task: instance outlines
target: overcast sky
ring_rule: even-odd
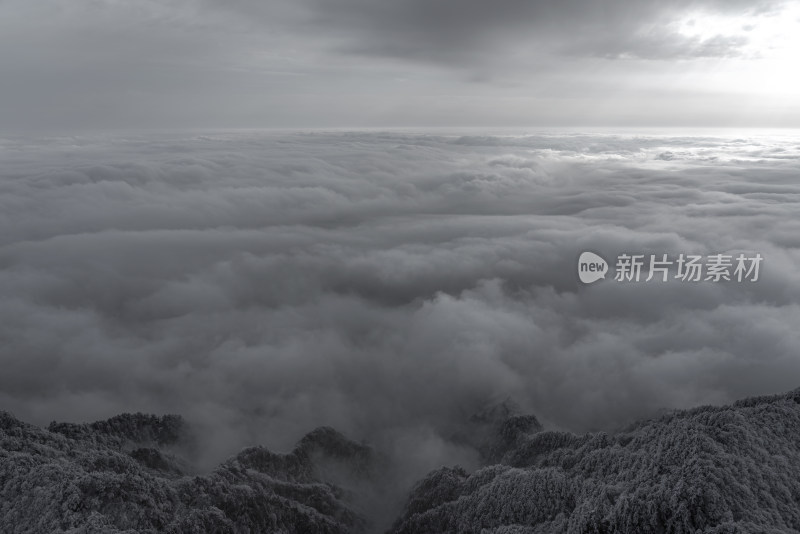
[[[800,79],[795,61],[800,45],[800,2],[722,0],[556,0],[264,0],[68,0],[0,0],[0,129],[243,127],[525,126],[800,126]]]

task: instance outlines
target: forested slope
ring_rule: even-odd
[[[343,437],[331,429],[321,428],[307,435],[290,454],[275,454],[261,447],[247,448],[205,476],[185,475],[186,462],[170,451],[191,450],[191,438],[180,416],[123,415],[92,424],[53,424],[46,430],[21,422],[0,411],[0,533],[70,533],[156,532],[181,533],[225,532],[276,532],[306,534],[334,534],[362,531],[363,521],[347,506],[345,491],[320,479],[318,466],[333,461],[363,473],[367,470],[372,451]]]
[[[443,468],[432,473],[414,489],[403,514],[392,530],[394,534],[427,533],[606,533],[755,533],[800,532],[800,389],[784,395],[746,399],[726,407],[704,407],[671,413],[657,419],[640,422],[615,435],[602,433],[579,436],[563,432],[545,431],[519,434],[497,463],[470,474],[458,468]]]

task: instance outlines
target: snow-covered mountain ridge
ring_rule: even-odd
[[[543,429],[535,417],[516,415],[504,408],[471,419],[475,434],[457,438],[475,447],[487,465],[471,473],[459,467],[444,467],[432,472],[415,486],[391,529],[392,534],[476,533],[487,534],[581,533],[800,533],[800,389],[785,394],[746,399],[727,406],[674,411],[657,418],[638,422],[617,433],[574,434]],[[126,414],[91,424],[52,423],[46,430],[20,421],[0,411],[0,532],[17,533],[187,533],[191,532],[270,533],[355,533],[373,530],[370,514],[347,481],[370,480],[360,488],[392,483],[382,479],[382,457],[366,445],[351,441],[331,428],[322,427],[306,435],[290,454],[276,454],[262,447],[246,448],[207,474],[195,475],[183,454],[190,454],[197,438],[181,417]]]

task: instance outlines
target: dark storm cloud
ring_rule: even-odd
[[[733,139],[594,136],[452,136],[358,133],[277,135],[237,133],[188,136],[4,139],[0,237],[0,404],[23,419],[32,421],[100,419],[123,411],[179,412],[210,428],[212,456],[257,442],[284,449],[315,425],[332,425],[357,439],[364,438],[412,464],[405,471],[408,481],[442,462],[472,463],[475,458],[451,438],[468,415],[506,397],[555,426],[576,430],[610,429],[664,408],[681,407],[791,389],[800,373],[797,355],[800,293],[797,272],[798,140],[775,138]],[[753,284],[659,283],[580,285],[573,270],[580,251],[594,250],[611,259],[620,253],[713,253],[746,249],[765,256],[761,281]],[[425,451],[409,460],[408,450]]]

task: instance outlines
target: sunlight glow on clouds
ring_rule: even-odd
[[[680,20],[678,24],[679,30],[682,34],[706,40],[719,36],[730,37],[743,37],[747,39],[742,46],[742,56],[755,59],[768,58],[787,60],[791,57],[795,58],[800,45],[800,2],[788,2],[778,10],[761,13],[741,15],[732,15],[696,12],[690,13]]]
[[[796,95],[800,93],[800,71],[796,68],[797,58],[800,51],[800,2],[788,2],[779,9],[760,13],[736,16],[698,12],[689,14],[678,23],[680,34],[695,38],[707,43],[712,42],[716,39],[738,39],[734,57],[726,65],[718,65],[714,72],[720,78],[710,84],[720,88],[725,87],[735,92],[754,95],[785,95],[793,97],[796,105]]]

